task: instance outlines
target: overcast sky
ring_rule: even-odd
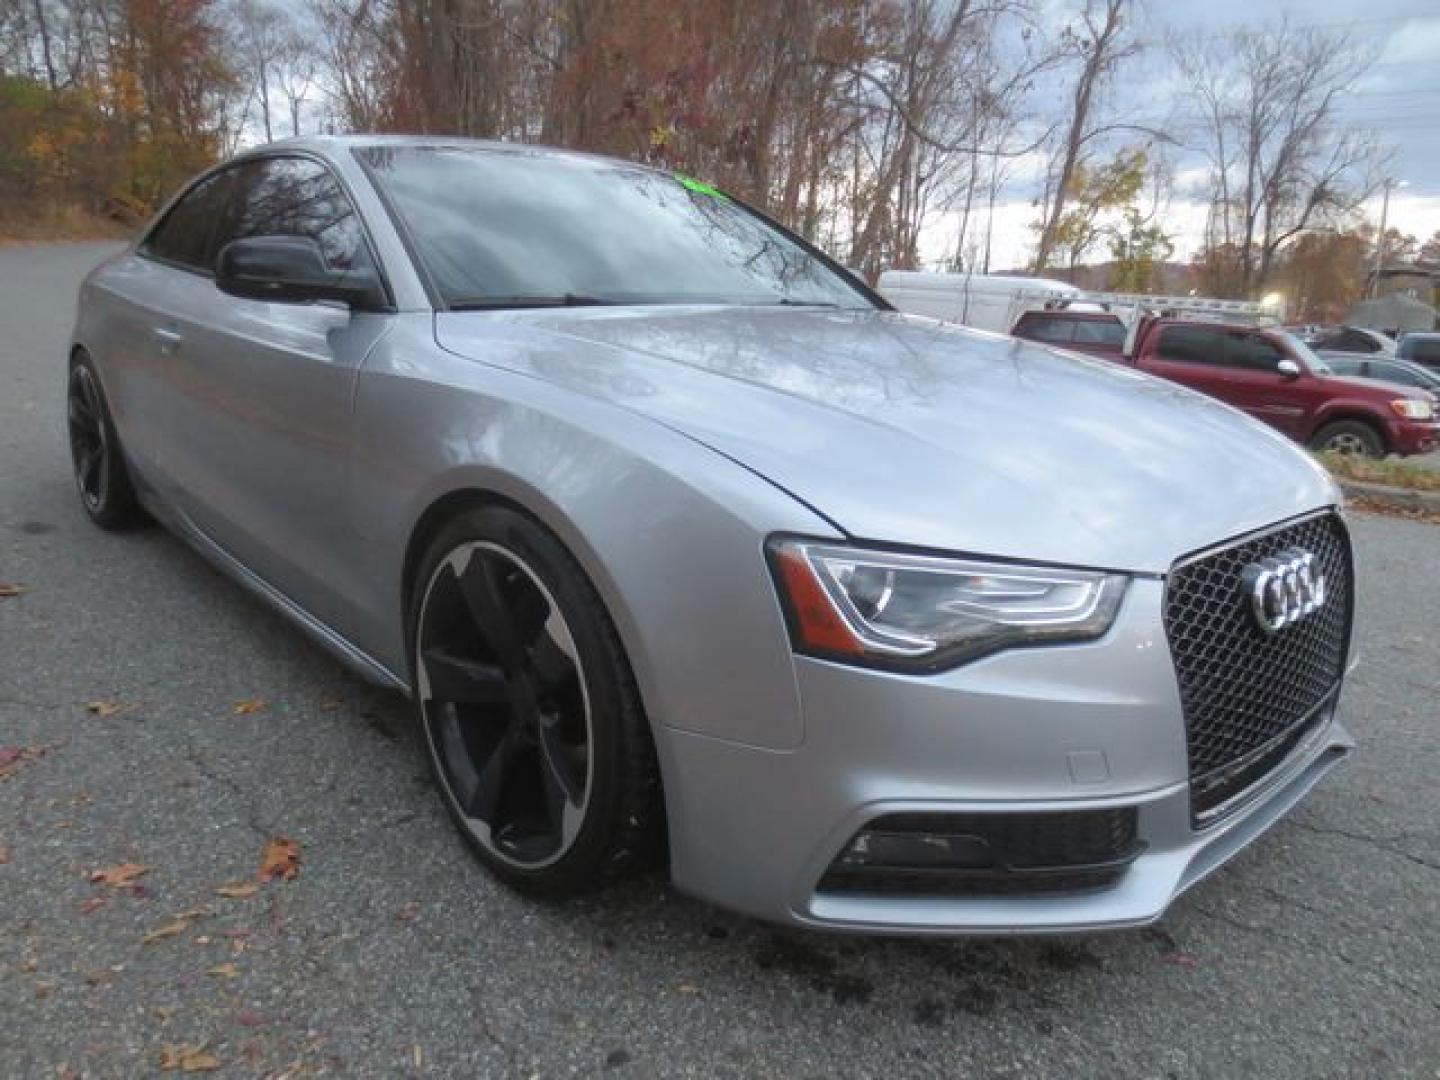
[[[1423,240],[1440,229],[1440,0],[1147,0],[1143,0],[1138,33],[1144,41],[1161,43],[1171,31],[1193,39],[1223,35],[1232,28],[1273,25],[1287,17],[1293,26],[1349,29],[1361,46],[1375,49],[1380,57],[1342,105],[1340,116],[1372,129],[1383,143],[1396,147],[1390,174],[1407,185],[1392,194],[1388,223]],[[996,216],[992,270],[1022,266],[1034,245],[1029,225],[1038,215],[1031,202],[1039,193],[1041,160],[1017,162],[1016,175]],[[1174,75],[1163,48],[1156,46],[1138,63],[1124,69],[1112,92],[1114,105],[1131,117],[1163,124],[1169,95],[1155,91]],[[1206,214],[1203,204],[1188,196],[1205,175],[1203,160],[1195,152],[1173,150],[1177,176],[1176,191],[1164,224],[1177,237],[1176,259],[1186,259],[1200,242]],[[943,219],[926,232],[924,254],[927,259],[944,257],[954,246],[955,224]],[[1073,0],[1053,0],[1056,9],[1073,11]],[[1380,208],[1378,195],[1367,210],[1378,222]],[[1104,258],[1098,250],[1090,258]]]

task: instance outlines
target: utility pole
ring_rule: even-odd
[[[1386,178],[1383,183],[1383,197],[1379,233],[1377,237],[1373,272],[1370,283],[1369,298],[1377,297],[1380,277],[1383,265],[1386,243],[1386,234],[1388,223],[1388,209],[1391,190],[1407,186],[1407,182]]]

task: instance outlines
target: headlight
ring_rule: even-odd
[[[913,555],[799,540],[775,539],[768,546],[796,651],[825,658],[902,670],[932,671],[954,666],[1003,649],[1030,645],[1091,640],[1103,635],[1113,622],[1128,580],[1123,575]]]
[[[1417,399],[1397,399],[1390,402],[1392,409],[1403,418],[1414,420],[1430,420],[1434,414],[1434,409],[1431,402]]]

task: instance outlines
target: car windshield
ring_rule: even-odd
[[[375,147],[356,151],[406,231],[421,264],[448,307],[457,310],[513,307],[606,304],[708,303],[873,308],[873,302],[857,287],[794,239],[706,183],[619,162],[542,152],[525,148]]]
[[[1336,373],[1328,363],[1315,352],[1313,348],[1298,336],[1287,331],[1278,331],[1277,335],[1286,341],[1294,355],[1298,356],[1313,374],[1324,375],[1331,375]]]

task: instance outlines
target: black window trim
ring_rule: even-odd
[[[274,160],[299,159],[319,165],[332,179],[348,201],[360,224],[362,239],[378,274],[386,299],[385,305],[371,310],[383,313],[394,313],[397,309],[388,273],[379,255],[379,251],[352,188],[330,162],[320,155],[307,150],[288,148],[250,152],[217,164],[197,176],[166,204],[135,248],[135,254],[158,264],[214,280],[214,268],[188,265],[156,254],[149,249],[150,241],[180,203],[193,191],[210,178],[231,171],[237,171],[248,165]]]

